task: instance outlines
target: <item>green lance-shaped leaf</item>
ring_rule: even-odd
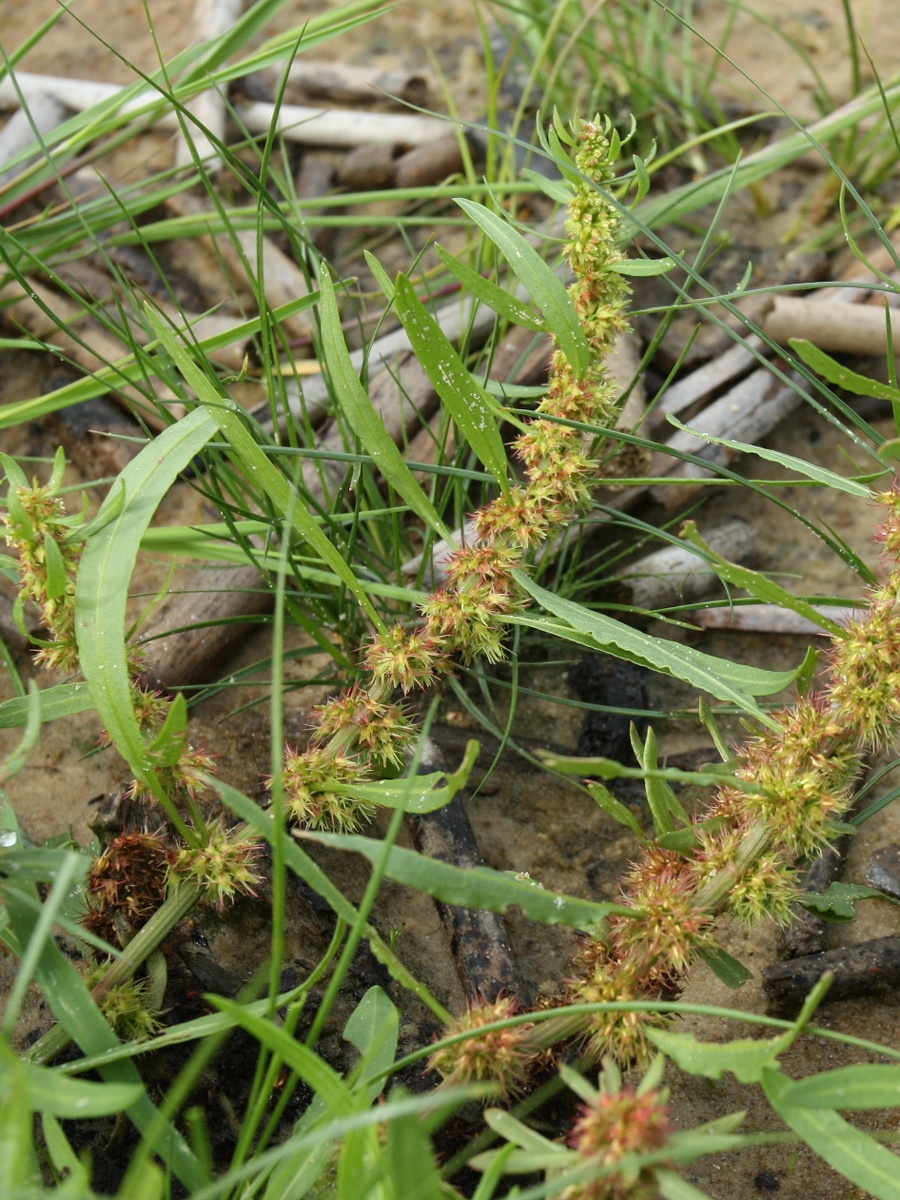
[[[856,901],[863,899],[888,898],[876,888],[840,881],[833,881],[824,893],[804,892],[798,898],[798,902],[810,911],[818,913],[823,919],[836,922],[853,921],[856,917]]]
[[[480,747],[478,742],[470,739],[467,743],[465,754],[459,768],[453,773],[440,772],[409,776],[394,780],[383,780],[371,783],[358,783],[350,786],[334,785],[334,792],[390,808],[398,808],[410,813],[421,814],[432,812],[448,804],[461,788],[465,787],[475,763]]]
[[[732,989],[741,988],[754,974],[736,958],[720,947],[702,948],[698,950],[698,955],[721,981],[728,987]]]
[[[829,382],[852,393],[889,401],[895,404],[900,403],[900,389],[851,370],[831,357],[808,340],[795,338],[789,340],[790,346],[802,361]]]
[[[36,1192],[40,1178],[33,1147],[33,1112],[28,1102],[28,1090],[25,1081],[25,1067],[12,1056],[12,1060],[0,1062],[0,1194],[11,1197]]]
[[[326,365],[347,422],[386,481],[420,518],[443,539],[452,541],[452,535],[417,482],[370,400],[354,368],[343,336],[333,282],[324,267],[320,279],[321,300],[320,304],[322,345]]]
[[[500,410],[495,400],[477,383],[436,321],[417,297],[409,280],[401,274],[397,281],[394,296],[395,307],[416,355],[460,432],[478,458],[504,489],[507,485],[507,457],[497,423]]]
[[[400,1022],[398,1010],[382,988],[376,985],[367,991],[348,1019],[342,1036],[359,1051],[360,1059],[354,1070],[354,1080],[374,1080],[375,1083],[355,1084],[355,1091],[364,1095],[368,1103],[374,1102],[384,1085],[384,1078],[388,1073],[396,1057]]]
[[[846,630],[823,614],[813,605],[785,589],[762,573],[729,561],[712,549],[699,534],[695,522],[687,521],[681,530],[680,536],[702,549],[708,557],[715,572],[722,580],[736,587],[744,588],[760,601],[786,608],[818,625],[833,637],[842,638],[846,636]]]
[[[509,618],[516,623],[524,624],[636,663],[654,671],[670,675],[739,708],[767,726],[777,729],[777,722],[760,709],[752,697],[773,694],[793,683],[800,670],[777,672],[724,661],[690,647],[646,634],[605,615],[594,613],[580,605],[558,597],[535,583],[519,570],[514,575],[521,587],[558,620],[554,621],[522,615]]]
[[[564,284],[530,244],[511,224],[482,205],[464,198],[455,201],[490,239],[505,258],[513,271],[528,291],[543,315],[547,325],[578,379],[584,374],[590,364],[590,352],[585,335],[571,299]]]
[[[87,711],[95,706],[88,686],[84,682],[62,684],[41,691],[39,697],[39,706],[40,721],[44,723],[64,717]],[[13,728],[26,724],[33,706],[31,696],[16,696],[0,704],[0,729]]]
[[[133,710],[126,647],[126,608],[129,586],[142,536],[158,506],[180,472],[184,470],[218,429],[215,422],[205,410],[198,409],[167,429],[150,443],[121,473],[100,511],[118,506],[118,515],[87,542],[81,560],[75,595],[75,621],[80,663],[95,706],[117,749],[138,778],[160,798],[164,793]]]
[[[742,1083],[760,1083],[764,1069],[777,1063],[777,1057],[788,1046],[785,1036],[769,1039],[736,1039],[723,1043],[700,1042],[691,1034],[681,1033],[660,1029],[647,1029],[647,1037],[682,1070],[690,1074],[716,1080],[729,1071]]]
[[[101,1083],[78,1079],[70,1079],[49,1068],[24,1063],[22,1100],[26,1097],[29,1105],[35,1112],[48,1113],[63,1119],[91,1119],[118,1113],[138,1102],[144,1093],[140,1083]]]
[[[467,264],[449,253],[445,248],[438,244],[435,248],[445,267],[462,285],[468,295],[473,296],[510,323],[541,332],[546,331],[546,323],[532,308],[518,299],[514,294],[482,275]]]
[[[897,1108],[900,1104],[900,1066],[874,1063],[853,1065],[819,1073],[791,1083],[780,1092],[782,1101],[792,1106],[854,1110],[863,1110],[881,1108]]]
[[[815,1108],[796,1104],[792,1098],[797,1085],[778,1070],[770,1067],[762,1071],[761,1080],[766,1096],[775,1112],[811,1149],[854,1184],[881,1200],[900,1200],[900,1158],[869,1135],[851,1125],[831,1108]],[[817,1077],[806,1082],[813,1083]]]
[[[815,463],[767,447],[715,436],[684,424],[672,414],[667,414],[667,421],[678,429],[691,434],[701,440],[735,450],[745,455],[752,455],[785,467],[817,483],[862,499],[871,499],[871,489],[853,479],[849,479]]]
[[[576,928],[597,930],[611,914],[634,916],[634,910],[620,905],[593,902],[553,892],[488,868],[460,868],[399,847],[392,847],[384,869],[387,877],[431,895],[445,903],[501,913],[516,904],[530,919],[547,924],[562,924]],[[384,849],[380,841],[356,835],[303,832],[303,837],[342,849],[360,853],[374,861],[382,862]]]

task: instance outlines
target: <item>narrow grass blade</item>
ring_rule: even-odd
[[[377,629],[384,630],[384,625],[352,569],[315,521],[302,502],[298,501],[286,476],[273,465],[252,435],[236,402],[219,391],[192,359],[186,348],[162,323],[154,312],[148,308],[148,316],[163,346],[171,356],[177,367],[229,444],[231,451],[259,487],[264,490],[280,513],[289,519],[294,529],[349,588]]]
[[[665,1170],[656,1172],[656,1180],[663,1200],[711,1200],[708,1194],[701,1191],[671,1170]]]
[[[785,467],[817,483],[862,499],[870,499],[872,494],[871,489],[856,481],[842,476],[813,462],[763,446],[717,437],[702,431],[693,429],[679,421],[673,414],[667,414],[667,421],[677,428],[705,441],[736,450],[745,455],[755,456]],[[900,400],[900,393],[895,397]]]
[[[697,180],[672,189],[663,190],[643,201],[634,212],[644,227],[655,228],[674,223],[706,206],[718,203],[725,195],[750,186],[848,130],[855,128],[866,119],[890,110],[900,96],[900,82],[882,90],[875,85],[832,113],[804,129],[790,133],[761,150],[746,156],[736,166],[728,165]]]
[[[13,777],[24,767],[31,750],[38,743],[42,721],[42,693],[33,679],[29,684],[28,694],[24,697],[18,697],[7,703],[15,703],[22,719],[15,724],[26,726],[18,745],[12,750],[0,764],[0,784]]]
[[[506,221],[477,202],[457,198],[456,202],[483,231],[503,255],[518,278],[529,292],[577,377],[581,377],[590,365],[590,353],[585,336],[573,304],[563,283],[525,238]]]
[[[118,1113],[140,1100],[143,1090],[139,1084],[101,1083],[64,1078],[51,1069],[26,1064],[24,1082],[29,1103],[35,1112],[48,1113],[62,1119],[91,1119]]]

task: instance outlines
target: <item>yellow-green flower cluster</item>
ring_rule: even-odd
[[[17,612],[21,623],[20,611],[25,602],[33,602],[40,610],[42,623],[49,637],[30,639],[39,647],[34,658],[42,667],[70,674],[78,669],[78,654],[75,633],[74,601],[76,572],[83,544],[75,535],[83,519],[82,515],[71,516],[67,511],[60,490],[64,460],[59,454],[50,479],[45,485],[34,480],[29,484],[14,465],[6,461],[7,474],[10,484],[7,495],[7,510],[2,520],[6,528],[6,542],[17,552],[20,573]]]
[[[288,750],[285,772],[286,804],[295,818],[309,825],[354,828],[365,814],[346,799],[351,777],[365,778],[370,764],[397,766],[407,751],[412,727],[405,713],[389,702],[395,689],[407,693],[430,684],[456,661],[469,662],[480,655],[493,662],[503,657],[505,619],[521,605],[512,574],[527,552],[587,507],[597,466],[597,448],[586,446],[582,433],[564,422],[590,423],[606,427],[616,424],[616,388],[607,376],[605,360],[623,325],[628,289],[623,277],[610,268],[621,257],[616,241],[618,217],[602,188],[611,179],[615,150],[608,125],[598,118],[577,128],[573,177],[578,179],[569,209],[567,254],[576,278],[569,292],[591,352],[590,365],[580,377],[559,348],[553,352],[548,390],[532,422],[516,441],[513,452],[523,468],[523,479],[473,516],[474,543],[460,548],[449,561],[447,582],[421,605],[421,620],[409,630],[398,624],[372,639],[363,662],[371,677],[365,690],[354,689],[353,701],[337,698],[316,711],[317,726],[310,751]]]
[[[815,856],[842,832],[840,822],[849,810],[864,756],[896,738],[900,724],[900,488],[874,498],[889,513],[877,539],[884,544],[888,576],[873,592],[866,614],[850,622],[831,648],[829,668],[820,690],[773,715],[778,725],[747,741],[738,751],[737,783],[721,786],[709,807],[696,818],[695,850],[685,855],[650,846],[625,880],[622,900],[633,908],[633,917],[613,917],[604,936],[583,950],[567,995],[572,1002],[629,1001],[676,994],[680,977],[695,955],[714,948],[710,925],[722,912],[751,923],[768,916],[786,924],[799,894],[797,862]],[[609,1052],[625,1060],[642,1060],[651,1051],[644,1029],[659,1020],[655,1015],[603,1013],[589,1019],[590,1049],[598,1056]]]

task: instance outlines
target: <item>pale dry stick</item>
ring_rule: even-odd
[[[384,102],[411,104],[422,107],[428,102],[429,86],[427,78],[420,72],[401,70],[386,70],[312,59],[303,56],[296,59],[288,73],[289,87],[297,88],[315,99],[326,99],[336,103],[349,105],[370,102],[373,98],[373,92],[379,93],[378,99]]]
[[[17,70],[14,74],[6,74],[0,81],[0,109],[19,109],[23,99],[28,106],[46,96],[50,96],[74,112],[80,112],[122,96],[123,102],[119,111],[125,114],[143,112],[149,103],[161,98],[151,88],[126,102],[124,98],[125,89],[97,80],[87,80],[69,77],[35,73]],[[177,125],[173,114],[169,113],[162,122],[170,127]]]
[[[822,626],[794,611],[773,605],[759,604],[740,605],[731,607],[700,609],[691,613],[690,620],[704,629],[805,636],[829,636]],[[860,619],[864,610],[845,607],[817,606],[817,610],[825,617],[840,624]]]
[[[193,97],[186,105],[187,113],[194,117],[197,123],[191,127],[190,132],[181,136],[176,147],[175,158],[177,168],[190,166],[199,158],[207,172],[214,173],[221,168],[222,163],[216,143],[223,144],[225,140],[227,118],[225,93],[218,88],[211,88]],[[194,42],[198,44],[209,42],[226,33],[235,25],[243,9],[243,0],[195,0],[192,24]],[[190,117],[185,113],[185,118],[190,124]]]
[[[234,108],[244,128],[252,134],[268,134],[273,126],[286,139],[309,145],[348,147],[376,141],[400,142],[418,146],[442,135],[448,124],[442,118],[389,113],[349,111],[291,105],[276,106],[260,102],[239,104]],[[156,108],[153,120],[163,128],[180,129],[177,114],[162,106],[160,93],[151,87],[125,98],[130,89],[97,81],[19,71],[15,72],[15,84],[8,74],[0,82],[0,107],[19,108],[22,95],[27,103],[42,93],[53,96],[78,113],[106,102],[119,114],[145,117]],[[753,169],[765,174],[800,157],[802,152],[797,135],[790,135],[780,146],[765,149],[745,158],[741,169],[746,173]],[[804,139],[829,136],[834,130],[848,127],[853,117],[872,107],[875,98],[866,95],[856,98],[806,129]],[[673,219],[696,205],[696,198],[686,192],[675,203],[664,197],[655,203],[645,202],[643,217],[653,223],[662,218]],[[887,94],[892,97],[897,85],[892,85]]]
[[[759,367],[707,408],[700,417],[691,421],[692,428],[698,433],[752,444],[761,440],[801,404],[802,397],[799,391],[782,384],[765,367]],[[802,317],[795,328],[783,320],[779,328],[779,341],[795,336],[808,336],[810,313],[820,307],[824,312],[836,304],[855,313],[872,294],[871,288],[878,283],[881,265],[896,265],[884,247],[874,256],[873,269],[860,272],[858,263],[848,270],[844,283],[821,289],[804,301],[778,302],[769,306],[769,319],[777,306],[781,315]],[[653,467],[653,473],[681,482],[681,486],[659,485],[650,490],[651,498],[669,514],[683,506],[700,485],[697,481],[715,474],[689,463],[667,463],[660,455]],[[738,457],[738,451],[708,442],[685,431],[679,431],[666,441],[667,447],[691,453],[719,465],[728,465]],[[742,369],[742,364],[750,365],[741,345],[728,352],[732,368]],[[885,345],[885,319],[883,310],[872,308],[875,318],[865,318],[863,322],[880,323],[882,351]],[[680,387],[674,400],[681,403],[689,394],[689,377]],[[758,342],[748,339],[747,346],[754,361]]]
[[[439,118],[404,114],[318,108],[294,105],[277,106],[260,102],[236,104],[235,111],[244,129],[254,135],[267,135],[274,124],[278,133],[287,140],[309,145],[348,147],[382,141],[419,145],[435,139],[447,131],[447,122]],[[148,110],[163,99],[154,89],[149,88],[126,100],[125,89],[106,83],[61,76],[41,75],[18,71],[16,75],[17,84],[27,103],[40,94],[50,94],[78,113],[121,97],[118,113],[145,117]],[[0,81],[0,107],[18,108],[21,96],[7,76]],[[154,121],[161,128],[180,130],[176,113],[163,109]]]
[[[45,158],[44,150],[36,145],[37,139],[42,139],[65,120],[70,111],[67,106],[54,97],[40,94],[30,103],[27,111],[20,109],[10,119],[0,133],[0,190],[24,173],[32,164]],[[33,153],[12,167],[6,165],[32,148],[36,147]]]
[[[314,109],[292,105],[275,106],[260,102],[235,104],[236,117],[251,134],[264,134],[274,127],[276,133],[287,140],[303,144],[346,148],[373,143],[396,143],[412,146],[425,144],[442,136],[447,131],[447,120],[435,117],[354,110]]]
[[[794,338],[810,340],[819,350],[863,356],[884,354],[887,350],[888,322],[884,304],[880,305],[830,301],[819,302],[814,298],[802,298],[791,296],[776,296],[760,322],[763,329],[774,341],[784,344]],[[892,350],[900,353],[900,322],[895,312],[891,321]]]
[[[743,376],[759,363],[759,354],[764,353],[762,340],[754,335],[737,342],[724,353],[716,356],[669,386],[654,407],[651,416],[652,423],[662,422],[669,413],[686,420],[696,411],[705,406],[714,395]]]

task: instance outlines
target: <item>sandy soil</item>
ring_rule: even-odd
[[[630,840],[581,797],[512,762],[492,777],[491,787],[471,802],[471,816],[487,861],[498,868],[524,870],[560,890],[611,898],[620,867],[634,850]],[[723,41],[737,68],[720,72],[722,96],[747,97],[749,75],[779,104],[802,115],[813,112],[819,73],[839,104],[849,94],[850,78],[841,0],[819,0],[814,4],[754,0],[731,22],[729,5],[701,0],[694,5],[696,26],[713,43]],[[92,753],[99,730],[94,718],[46,727],[38,750],[9,790],[26,833],[36,840],[71,829],[83,840],[96,800],[122,785],[122,766],[110,752]],[[481,108],[479,52],[470,0],[420,4],[411,1],[325,50],[345,59],[445,71],[462,110],[474,116]],[[26,69],[128,82],[129,69],[88,30],[101,29],[105,42],[150,70],[158,55],[141,4],[114,0],[75,0],[72,11],[23,63]],[[809,1154],[786,1147],[742,1154],[692,1168],[687,1176],[717,1200],[752,1200],[764,1189],[759,1172],[771,1171],[785,1200],[848,1200],[848,1187]],[[789,563],[792,586],[801,591],[853,590],[853,578],[813,536],[752,497],[722,493],[712,500],[704,519],[712,522],[736,510],[757,528],[763,568],[781,571]],[[241,704],[265,690],[260,684],[223,693],[197,708],[193,735],[215,747],[222,776],[251,791],[270,751],[265,706],[234,715]],[[451,1005],[461,998],[448,959],[436,951],[444,936],[429,903],[410,904],[398,889],[388,888],[379,921],[402,932],[400,944],[412,968]],[[754,1089],[741,1088],[730,1078],[715,1083],[673,1079],[676,1119],[685,1126],[737,1109],[747,1109],[750,1127],[764,1128],[770,1118]],[[808,505],[870,561],[872,515],[868,507],[843,496],[798,491],[786,499],[799,508]],[[829,1008],[821,1023],[896,1046],[900,1043],[900,1013],[892,997]],[[704,650],[778,667],[797,664],[806,648],[802,640],[724,633],[704,636]],[[843,471],[845,447],[827,423],[806,410],[777,432],[777,448],[806,457],[814,444],[817,461]],[[852,0],[853,15],[876,70],[887,74],[900,58],[900,27],[884,20],[884,0]],[[524,971],[535,985],[563,971],[566,947],[560,938],[513,923]],[[520,734],[571,749],[579,731],[572,709],[522,704]],[[4,404],[36,393],[48,384],[50,364],[0,354],[0,391]],[[900,814],[888,809],[855,840],[845,878],[861,880],[867,858],[878,845],[900,839]],[[692,979],[685,998],[761,1012],[765,1008],[756,978],[736,997],[701,970]],[[8,55],[56,6],[52,0],[33,0],[4,10],[0,42]],[[183,47],[191,35],[181,2],[151,0],[150,8],[159,44],[167,55]],[[837,931],[836,943],[897,932],[896,908],[870,902],[855,926]],[[851,1059],[834,1044],[811,1037],[793,1052],[787,1066],[798,1075]],[[774,957],[774,931],[762,929],[752,939],[739,930],[730,931],[730,949],[755,970]],[[207,931],[218,963],[239,977],[249,970],[227,925]],[[703,743],[695,723],[686,721],[661,728],[664,751],[677,752]],[[52,452],[52,434],[30,429],[1,444],[8,453]],[[693,702],[681,689],[657,679],[649,684],[651,707],[673,709]],[[299,738],[305,710],[321,693],[310,689],[293,692],[286,701],[289,730]],[[747,222],[740,235],[750,247],[773,244],[780,226],[777,212],[769,229]],[[248,641],[233,663],[234,672],[265,657],[268,643],[264,632]],[[700,1036],[718,1040],[747,1030],[696,1019],[685,1024]],[[279,16],[279,27],[322,10],[321,2],[294,0]],[[177,493],[168,501],[164,518],[181,521],[196,502],[190,493]],[[159,565],[148,563],[135,586],[153,588]],[[565,679],[549,680],[540,672],[539,687],[565,693]],[[152,142],[160,163],[172,149],[167,137]],[[144,146],[123,170],[137,170],[148,154]],[[447,724],[463,723],[463,713],[445,713]],[[766,478],[767,466],[755,464],[753,475]],[[1,680],[0,698],[10,694],[7,680]],[[298,940],[308,927],[298,920]]]

